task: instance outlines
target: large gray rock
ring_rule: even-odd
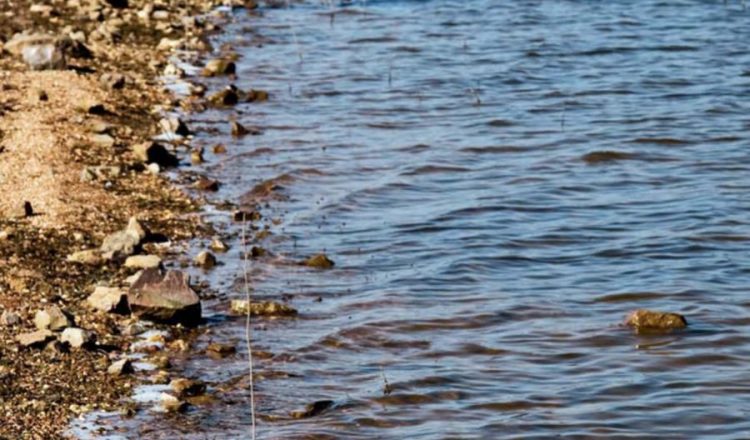
[[[201,319],[201,304],[198,296],[189,285],[189,276],[179,271],[171,270],[163,274],[157,269],[145,269],[130,288],[127,298],[132,313],[139,318],[162,322],[177,323],[188,325],[197,325]]]

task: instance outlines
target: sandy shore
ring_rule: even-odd
[[[4,46],[0,61],[0,287],[0,438],[60,439],[71,418],[94,409],[130,412],[123,399],[137,382],[134,376],[109,374],[108,368],[128,350],[133,341],[127,330],[136,321],[129,316],[95,311],[85,302],[96,286],[126,286],[124,280],[135,272],[114,258],[89,265],[68,261],[66,257],[80,250],[97,249],[107,235],[124,228],[133,215],[149,230],[173,242],[211,234],[211,227],[201,223],[198,204],[142,160],[132,148],[165,130],[159,123],[164,111],[179,105],[156,81],[169,66],[168,61],[172,48],[207,49],[206,36],[217,29],[211,22],[189,18],[209,12],[218,2],[195,0],[153,3],[141,0],[79,0],[43,2],[0,0],[0,41]],[[39,310],[54,304],[71,317],[71,324],[93,334],[96,342],[80,350],[61,343],[59,335],[29,347],[18,341],[19,334],[36,331],[35,316]],[[65,66],[33,71],[11,44],[16,33],[47,34],[65,57]],[[177,149],[179,158],[189,162],[189,141]],[[168,349],[180,350],[184,344],[167,344]],[[145,247],[157,255],[164,247]],[[175,330],[174,341],[181,340],[180,330]]]

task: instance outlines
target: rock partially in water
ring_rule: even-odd
[[[137,159],[146,163],[155,163],[162,167],[173,167],[178,165],[179,161],[175,155],[170,152],[162,145],[158,143],[150,141],[146,141],[132,146],[133,152]]]
[[[261,215],[258,211],[238,210],[233,212],[232,217],[235,222],[258,221],[262,219]]]
[[[215,252],[219,252],[223,253],[228,251],[228,247],[222,240],[217,237],[214,237],[209,245],[209,248]]]
[[[258,135],[262,134],[262,130],[256,127],[247,127],[243,125],[236,121],[230,121],[230,127],[232,136],[239,137],[247,135]]]
[[[249,302],[245,300],[232,300],[230,304],[231,313],[232,312],[239,315],[245,315],[249,312],[253,316],[293,316],[298,314],[297,310],[291,307],[281,303],[271,301],[255,302]]]
[[[643,309],[639,309],[634,311],[627,316],[625,324],[638,330],[666,330],[683,329],[687,327],[688,323],[684,316],[674,313],[656,311]]]
[[[240,99],[239,90],[235,86],[231,85],[224,89],[208,97],[208,102],[214,106],[220,107],[233,106],[237,104]]]
[[[206,191],[217,191],[219,188],[219,181],[211,179],[204,176],[200,176],[196,182],[194,183],[194,187],[199,190]]]
[[[191,163],[194,165],[198,165],[204,163],[203,150],[204,152],[203,148],[199,147],[194,149],[191,152]]]
[[[185,325],[197,325],[201,320],[201,304],[200,299],[190,286],[188,275],[178,271],[171,270],[163,274],[157,269],[145,269],[130,288],[127,298],[132,313],[139,318],[168,323],[181,323]]]
[[[162,262],[161,258],[155,255],[135,255],[128,257],[125,261],[124,265],[126,268],[137,269],[146,269],[159,268]]]
[[[206,349],[206,353],[209,357],[220,359],[232,355],[236,353],[236,348],[234,344],[226,343],[228,344],[213,342],[208,345]]]
[[[174,134],[182,136],[187,136],[192,133],[187,126],[180,118],[174,117],[160,119],[159,124],[160,128],[166,133]]]
[[[195,257],[194,261],[194,265],[202,268],[207,270],[213,268],[217,263],[216,257],[211,253],[207,251],[202,251]]]
[[[73,348],[80,348],[85,345],[90,344],[93,340],[93,334],[86,330],[80,328],[68,327],[62,333],[60,339],[61,342],[66,343]]]
[[[38,330],[33,332],[24,333],[17,335],[15,339],[21,346],[26,347],[41,347],[45,345],[48,341],[53,340],[55,336],[51,331],[47,330]]]
[[[320,400],[307,405],[303,410],[298,410],[290,412],[290,417],[297,419],[308,418],[316,416],[333,407],[335,401],[329,400]]]
[[[310,267],[324,269],[328,269],[334,267],[335,263],[324,254],[318,254],[309,258],[302,263],[304,265]]]
[[[68,316],[56,305],[52,305],[45,308],[45,309],[37,311],[34,320],[35,326],[40,330],[47,330],[56,331],[61,330],[71,325],[71,322]]]
[[[124,313],[128,310],[127,300],[125,291],[119,288],[114,288],[101,286],[97,286],[94,291],[87,299],[88,305],[97,310],[109,313],[109,312]]]
[[[114,147],[116,142],[114,138],[108,134],[96,134],[89,137],[91,141],[95,146],[106,148],[110,148]]]
[[[174,379],[169,383],[170,387],[177,397],[181,398],[198,396],[205,393],[206,389],[206,385],[203,381],[183,378],[177,378],[179,379]]]
[[[183,412],[187,409],[188,405],[187,403],[170,394],[166,393],[162,393],[160,398],[163,410],[169,413]]]
[[[208,77],[223,75],[228,75],[235,74],[236,70],[236,66],[234,62],[228,60],[222,59],[215,59],[208,62],[202,71],[202,75]]]
[[[246,102],[263,102],[268,101],[269,95],[267,91],[250,89],[244,96]]]
[[[134,371],[132,364],[130,360],[125,358],[118,361],[114,362],[109,366],[107,370],[108,374],[115,376],[120,376],[128,374],[132,374]]]

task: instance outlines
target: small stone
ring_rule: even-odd
[[[216,266],[217,262],[216,257],[211,253],[207,251],[202,251],[195,257],[194,261],[194,265],[200,267],[204,269],[210,269]]]
[[[71,324],[70,320],[66,314],[56,305],[53,305],[37,312],[34,319],[35,326],[40,330],[48,330],[57,331],[63,329]]]
[[[208,100],[212,105],[220,107],[233,106],[237,104],[240,99],[239,90],[235,86],[231,85],[224,89],[210,96],[209,96]]]
[[[157,175],[161,172],[161,167],[156,163],[148,163],[145,168],[150,174]]]
[[[236,137],[244,136],[249,134],[252,135],[259,135],[263,133],[259,128],[255,127],[246,127],[236,121],[231,121],[230,124],[231,130],[231,134]]]
[[[232,217],[235,222],[252,221],[258,221],[262,218],[259,212],[255,211],[238,210],[232,213]]]
[[[178,322],[188,325],[195,325],[201,321],[201,306],[200,299],[189,285],[189,277],[182,272],[171,270],[162,275],[158,269],[146,269],[132,285],[128,293],[128,302],[132,313],[139,318],[167,322]]]
[[[236,347],[232,344],[214,343],[209,344],[206,349],[206,353],[210,356],[216,358],[224,358],[228,356],[232,355],[236,353]]]
[[[209,248],[215,252],[227,252],[228,250],[228,246],[221,240],[217,237],[214,237],[209,245]]]
[[[93,334],[85,330],[80,328],[68,327],[61,333],[60,341],[64,343],[68,343],[70,347],[75,348],[80,348],[87,344],[91,343],[93,339]]]
[[[626,319],[625,324],[638,330],[663,330],[682,329],[687,327],[688,323],[684,316],[680,314],[640,309],[632,312]]]
[[[176,117],[162,118],[159,123],[160,128],[166,133],[174,134],[182,136],[186,136],[191,133],[186,124],[180,119]]]
[[[22,58],[31,69],[36,71],[43,70],[60,70],[66,68],[66,64],[65,55],[61,49],[57,44],[37,44],[25,46],[22,50]]]
[[[38,100],[41,102],[45,102],[49,100],[49,97],[45,90],[39,90],[37,96]]]
[[[83,182],[88,182],[98,180],[110,180],[116,178],[121,174],[122,170],[120,166],[87,166],[82,170],[80,180]]]
[[[269,301],[259,302],[249,302],[245,300],[232,300],[230,304],[230,309],[234,314],[245,315],[249,312],[253,316],[293,316],[297,314],[297,310],[289,306],[276,302]]]
[[[183,378],[176,379],[173,379],[170,383],[170,387],[179,398],[191,397],[204,394],[206,390],[206,384],[199,380],[194,380]]]
[[[80,264],[96,266],[102,264],[104,260],[101,251],[97,250],[85,250],[81,251],[75,252],[67,256],[66,261]]]
[[[268,101],[269,97],[268,92],[261,90],[252,90],[252,89],[246,93],[245,100],[247,102],[263,102]]]
[[[54,339],[54,335],[51,331],[47,330],[37,330],[37,331],[19,334],[16,338],[16,341],[20,344],[25,347],[39,347],[44,345],[50,340]]]
[[[135,255],[127,258],[124,264],[125,268],[142,269],[147,269],[156,268],[160,267],[162,262],[161,258],[155,255]]]
[[[335,263],[331,260],[324,254],[319,254],[309,258],[303,262],[303,265],[316,268],[327,269],[334,267]]]
[[[115,127],[114,125],[102,120],[97,119],[89,122],[87,126],[88,131],[99,134],[111,133]]]
[[[154,374],[151,378],[151,382],[154,384],[168,384],[170,381],[169,373],[167,371],[161,370]]]
[[[213,153],[216,154],[221,154],[226,153],[227,150],[225,145],[221,144],[217,144],[213,146]]]
[[[208,62],[202,71],[202,75],[209,77],[223,75],[228,75],[235,74],[236,70],[236,66],[234,62],[228,60],[220,59],[215,59]]]
[[[184,70],[172,63],[168,63],[163,72],[164,76],[180,78],[184,78],[186,74]]]
[[[196,182],[194,183],[194,187],[199,190],[206,191],[217,191],[219,188],[219,182],[215,180],[208,178],[204,176],[200,176]]]
[[[122,89],[126,84],[126,78],[124,75],[117,73],[105,73],[100,76],[99,81],[101,86],[107,89],[114,90]]]
[[[203,153],[203,149],[199,147],[191,151],[191,163],[194,165],[198,165],[203,163],[204,161]]]
[[[137,159],[147,163],[156,163],[162,167],[171,167],[179,165],[179,161],[175,155],[170,152],[161,144],[149,141],[133,145],[132,149]]]
[[[17,313],[7,310],[5,310],[0,316],[0,326],[14,326],[20,323],[21,319]]]
[[[167,412],[171,413],[182,412],[186,410],[188,405],[186,402],[180,400],[176,397],[170,394],[166,393],[162,393],[161,398],[162,408]]]
[[[134,371],[131,361],[126,358],[118,361],[114,362],[109,366],[107,370],[110,375],[116,376],[120,376],[128,374],[132,374]]]
[[[162,370],[167,369],[171,367],[171,363],[168,356],[154,356],[156,357],[152,357],[149,361],[151,363],[157,368]]]
[[[91,136],[90,139],[93,144],[100,147],[106,148],[110,148],[114,147],[115,143],[115,139],[111,136],[107,134],[97,134]]]
[[[137,248],[145,238],[148,233],[135,217],[131,217],[126,228],[123,230],[115,232],[107,236],[103,241],[100,250],[103,255],[110,255],[114,257],[126,257],[134,254]]]
[[[127,305],[126,292],[121,289],[101,286],[98,286],[90,296],[86,300],[89,306],[97,310],[109,313],[110,312],[124,313],[127,309]]]

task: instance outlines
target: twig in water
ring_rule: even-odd
[[[250,398],[251,420],[251,439],[256,440],[256,419],[255,410],[254,387],[254,374],[251,337],[251,307],[248,306],[246,317],[245,335],[246,337],[246,345],[248,353],[248,364],[250,384]],[[249,306],[251,298],[248,270],[248,261],[246,245],[246,222],[242,222],[242,230],[241,234],[242,248],[243,273],[244,279],[245,298]]]
[[[384,369],[381,365],[381,369],[382,377],[384,382],[383,389],[383,394],[387,396],[388,395],[390,395],[393,390],[385,375]]]

